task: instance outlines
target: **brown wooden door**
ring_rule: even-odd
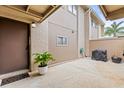
[[[16,21],[10,20],[11,19],[0,18],[0,74],[3,74],[19,70],[26,69],[28,68],[28,25],[24,23]]]

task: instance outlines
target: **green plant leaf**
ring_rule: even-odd
[[[124,27],[120,27],[121,24],[124,23],[124,21],[119,22],[118,24],[115,22],[113,22],[113,25],[112,23],[110,27],[106,27],[105,30],[104,36],[105,35],[107,35],[112,36],[110,35],[116,36],[117,33],[123,30],[124,30]]]
[[[117,29],[117,32],[121,32],[123,30],[124,32],[124,27],[121,27]]]
[[[40,67],[43,67],[47,65],[49,61],[55,61],[52,59],[54,59],[52,55],[51,53],[50,55],[50,53],[46,51],[47,52],[39,53],[32,54],[36,57],[34,58],[35,62],[33,63],[37,63]]]

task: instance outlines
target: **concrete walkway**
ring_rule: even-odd
[[[15,88],[19,87],[24,88],[34,87],[39,88],[45,87],[46,88],[83,88],[83,87],[87,88],[92,87],[90,88],[99,87],[124,87],[124,63],[118,64],[110,62],[92,61],[94,60],[83,58],[85,59],[81,59],[70,62],[64,63],[63,64],[52,67],[50,67],[48,72],[46,75],[34,77],[27,78],[19,81],[12,83],[1,87],[5,87],[9,88],[11,87]]]

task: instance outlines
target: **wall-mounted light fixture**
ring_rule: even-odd
[[[32,22],[31,27],[34,28],[36,27],[36,23],[34,22]]]
[[[74,29],[73,31],[72,29],[72,33],[75,33]]]

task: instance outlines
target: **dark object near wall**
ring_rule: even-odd
[[[107,60],[107,50],[97,50],[99,49],[92,51],[92,58],[93,60],[97,60],[106,62]]]
[[[122,59],[122,58],[114,56],[112,58],[111,56],[112,62],[117,63],[121,63]]]
[[[28,73],[25,73],[21,74],[7,78],[3,79],[1,85],[2,86],[16,81],[29,77],[29,74]]]

